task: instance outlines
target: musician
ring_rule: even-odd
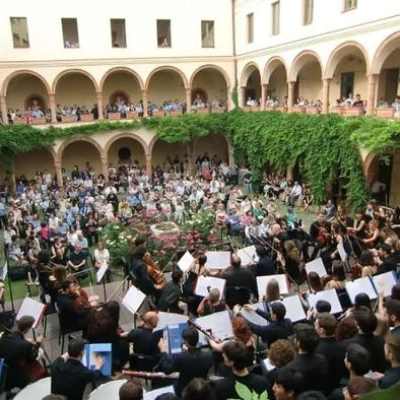
[[[286,312],[286,308],[284,304],[278,301],[273,303],[269,305],[270,313],[264,311],[259,309],[255,312],[264,318],[269,321],[269,325],[263,326],[258,325],[248,322],[248,324],[255,335],[260,336],[267,346],[269,348],[271,344],[280,339],[286,339],[293,334],[293,327],[292,323],[289,319],[285,318]]]
[[[318,215],[318,219],[311,224],[309,233],[313,242],[314,250],[310,258],[312,260],[316,258],[320,250],[324,249],[329,239],[328,235],[330,231],[330,224],[326,221],[324,213],[320,212]]]
[[[209,315],[217,312],[226,311],[227,307],[224,301],[220,299],[220,291],[216,288],[210,289],[209,295],[203,298],[197,309],[197,314],[203,316]]]
[[[269,256],[266,248],[260,245],[256,245],[256,253],[259,259],[258,260],[253,270],[256,276],[260,276],[273,275],[277,273],[277,269],[276,262]]]
[[[174,382],[175,395],[180,396],[183,389],[192,379],[197,378],[207,379],[210,368],[211,369],[213,362],[212,354],[208,352],[204,352],[199,348],[197,347],[199,339],[199,333],[194,327],[190,326],[184,330],[182,334],[183,342],[183,349],[182,353],[171,355],[166,354],[167,346],[165,339],[161,338],[158,345],[161,355],[160,362],[157,369],[167,374],[179,372],[179,378]]]
[[[368,229],[366,234],[366,238],[361,241],[363,242],[365,247],[370,248],[374,248],[378,243],[380,239],[380,235],[379,222],[380,221],[372,219],[368,224]]]
[[[90,307],[88,300],[83,298],[81,300],[78,291],[78,286],[73,280],[65,280],[61,285],[61,291],[58,295],[57,300],[57,305],[60,318],[63,322],[63,326],[76,330],[86,330],[87,322],[87,317]]]
[[[361,210],[357,210],[355,214],[355,218],[352,226],[348,225],[347,230],[353,248],[356,256],[359,257],[364,247],[362,240],[366,235],[365,231],[367,227],[367,223],[366,218]]]
[[[143,388],[140,382],[135,380],[130,380],[128,381],[127,381],[120,387],[119,392],[119,400],[143,400]]]
[[[365,214],[371,218],[377,220],[379,228],[383,227],[386,221],[386,217],[385,213],[383,209],[375,199],[373,199],[368,202]]]
[[[84,353],[84,343],[83,339],[78,338],[70,341],[68,345],[68,352],[57,358],[52,365],[51,370],[51,392],[54,394],[65,395],[70,400],[82,400],[86,385],[97,380],[103,376],[100,370],[105,363],[105,359],[99,356],[94,358],[94,370],[89,369],[82,364],[82,360]]]
[[[182,290],[182,286],[184,279],[183,272],[179,269],[172,272],[172,280],[167,283],[161,290],[160,296],[157,304],[159,311],[165,311],[174,313],[183,314],[184,312],[183,308],[180,307],[180,301],[183,294]]]
[[[391,271],[396,272],[399,260],[399,256],[398,252],[393,250],[393,249],[388,243],[383,243],[379,245],[377,253],[378,253],[378,257],[375,257],[375,261],[378,267],[377,275]]]
[[[144,245],[138,245],[135,249],[130,259],[129,264],[129,270],[130,278],[133,279],[135,286],[140,290],[147,295],[155,294],[157,290],[161,289],[161,286],[154,284],[148,273],[147,266],[143,260],[146,253],[146,249]]]
[[[291,282],[293,282],[298,285],[305,281],[303,272],[300,266],[300,251],[296,246],[295,241],[289,240],[284,242],[283,251],[279,257],[279,266],[289,277]]]
[[[25,338],[25,336],[31,329],[35,321],[33,317],[29,316],[22,316],[17,323],[17,330],[13,332],[4,334],[0,341],[0,358],[4,358],[4,363],[8,366],[7,371],[5,385],[6,392],[15,387],[22,389],[31,382],[30,375],[30,367],[36,360],[38,356],[38,350],[42,342],[42,338],[40,337],[36,339],[35,344]]]
[[[273,398],[269,382],[265,377],[249,372],[248,368],[246,346],[242,343],[238,341],[229,341],[224,345],[223,350],[224,364],[233,372],[226,378],[212,382],[216,394],[217,400],[223,400],[231,398],[238,398],[242,397],[237,392],[237,383],[239,383],[247,388],[250,393],[256,393],[259,398]]]
[[[155,332],[153,330],[157,327],[159,320],[157,313],[153,312],[147,312],[142,317],[142,325],[132,330],[126,335],[121,336],[127,336],[129,342],[133,343],[134,354],[130,358],[130,369],[144,371],[152,371],[158,361],[159,354],[158,343],[163,334],[163,329]]]

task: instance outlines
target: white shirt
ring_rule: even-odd
[[[94,256],[96,263],[97,261],[102,264],[107,263],[109,262],[110,256],[109,251],[106,249],[104,249],[100,250],[96,248],[94,252]]]

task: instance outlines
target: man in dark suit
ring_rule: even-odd
[[[271,304],[270,309],[271,310],[270,314],[265,313],[261,310],[256,310],[257,313],[266,319],[271,323],[265,326],[256,325],[248,321],[247,322],[251,329],[253,333],[261,337],[264,342],[266,343],[268,348],[269,348],[271,344],[280,339],[288,339],[293,333],[293,326],[290,320],[285,318],[286,313],[286,309],[284,304],[280,302],[275,302]]]
[[[213,362],[213,358],[211,353],[202,352],[200,348],[197,347],[199,336],[198,332],[194,327],[189,327],[184,330],[182,335],[184,343],[183,346],[184,351],[181,353],[170,355],[166,354],[167,346],[164,338],[160,339],[158,346],[161,353],[161,358],[158,369],[166,374],[170,374],[174,372],[179,372],[179,377],[174,386],[176,395],[180,396],[182,389],[194,378],[201,378],[206,379]]]
[[[24,335],[28,333],[34,324],[34,318],[30,316],[23,316],[18,322],[16,331],[11,333],[5,333],[0,342],[0,358],[3,358],[5,363],[8,367],[6,376],[5,389],[9,390],[15,387],[22,389],[30,383],[29,369],[29,365],[36,360],[42,339],[40,338],[36,339],[36,344],[34,345],[29,341],[25,339]]]
[[[317,314],[317,315],[314,325],[319,337],[319,342],[316,353],[324,356],[328,364],[329,370],[327,385],[327,393],[332,392],[339,384],[342,378],[343,378],[347,375],[345,366],[344,364],[345,352],[342,346],[336,341],[335,336],[337,321],[333,315],[326,312]]]
[[[315,353],[319,343],[318,333],[312,325],[301,323],[294,326],[295,341],[294,342],[298,352],[298,354],[294,360],[287,364],[284,368],[293,369],[301,373],[304,377],[306,385],[306,390],[313,390],[327,392],[327,381],[329,369],[326,359],[320,354]]]
[[[277,273],[277,268],[276,263],[272,258],[268,256],[268,254],[266,250],[263,246],[257,245],[256,246],[256,253],[259,259],[255,266],[254,271],[256,276],[262,276],[273,275]]]
[[[143,325],[134,329],[129,332],[128,337],[129,342],[133,343],[134,353],[130,358],[131,369],[143,371],[152,371],[155,366],[158,362],[160,353],[159,354],[158,343],[163,334],[163,329],[153,332],[158,324],[158,315],[154,312],[148,312],[142,317]]]
[[[84,343],[82,339],[73,339],[68,346],[68,352],[57,358],[54,362],[51,368],[51,393],[66,396],[68,400],[82,400],[86,385],[102,377],[101,369],[105,361],[103,357],[96,357],[94,361],[94,370],[90,370],[83,365],[81,361],[83,356],[84,348]]]
[[[181,286],[183,283],[183,272],[178,269],[172,272],[172,280],[167,283],[161,290],[160,297],[157,304],[160,311],[182,314],[185,312],[179,305],[180,300],[182,296],[182,290]]]
[[[249,303],[251,292],[256,298],[258,293],[256,278],[249,268],[241,268],[241,259],[236,255],[232,255],[231,268],[224,272],[221,277],[226,280],[226,303],[232,309],[234,305],[239,304],[243,305]],[[235,290],[239,291],[239,287],[243,292],[243,294],[234,294]]]
[[[392,334],[400,335],[400,301],[395,299],[389,299],[391,300],[386,300],[384,304],[384,308],[386,309],[386,313],[391,331]]]

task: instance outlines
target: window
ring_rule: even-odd
[[[111,39],[112,47],[115,48],[125,48],[127,47],[126,40],[126,34],[125,19],[112,19],[110,20],[111,24]]]
[[[304,25],[308,25],[312,23],[313,21],[313,16],[314,0],[304,0],[304,18],[303,23]]]
[[[202,47],[205,48],[213,48],[214,46],[214,21],[201,21],[201,27]]]
[[[252,13],[247,15],[247,41],[248,43],[252,43],[254,40],[254,14]]]
[[[64,48],[79,48],[79,39],[78,32],[77,19],[75,18],[62,18],[62,26],[63,34]]]
[[[157,20],[157,39],[158,47],[171,47],[171,21],[169,20]]]
[[[280,31],[280,2],[278,1],[272,4],[272,34],[274,35],[278,35]]]
[[[352,10],[357,8],[357,0],[344,0],[344,11],[347,11]]]
[[[27,18],[23,17],[11,17],[10,20],[11,29],[13,40],[13,48],[29,48],[29,39],[27,22]]]

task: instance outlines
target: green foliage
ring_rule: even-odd
[[[238,86],[237,82],[236,82],[232,90],[231,97],[231,99],[235,109],[239,108],[239,101]]]
[[[231,400],[267,400],[269,399],[267,391],[262,392],[261,394],[257,394],[255,391],[251,391],[247,386],[237,381],[236,380],[235,387],[236,393],[238,394],[239,398],[240,399],[228,399]]]

